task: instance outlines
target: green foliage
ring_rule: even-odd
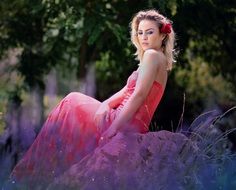
[[[3,132],[5,127],[4,114],[6,111],[6,101],[2,101],[2,97],[0,97],[1,101],[0,102],[0,136]]]
[[[105,90],[100,90],[97,95],[100,99],[104,99],[107,98],[117,91],[117,89],[121,89],[125,84],[127,76],[129,75],[131,70],[134,70],[135,64],[134,65],[135,62],[128,64],[127,65],[128,61],[127,59],[127,63],[121,61],[120,63],[116,61],[114,57],[112,56],[116,56],[111,52],[107,52],[105,53],[101,53],[101,59],[97,61],[96,62],[96,77],[99,81],[98,85],[96,86],[100,89],[107,89]],[[126,65],[126,69],[120,66],[122,65]],[[121,81],[118,84],[117,81]],[[128,71],[126,70],[129,69]],[[109,84],[114,84],[112,85]]]
[[[23,79],[22,75],[18,75],[20,74],[15,71],[15,64],[13,60],[11,63],[11,61],[7,59],[3,59],[1,63],[0,68],[0,134],[2,133],[4,129],[6,124],[5,121],[6,117],[8,100],[13,101],[16,105],[20,105],[22,100],[22,93],[24,92],[23,85]],[[15,56],[20,53],[19,51],[15,50],[9,52],[9,56]]]
[[[176,75],[175,75],[177,83],[180,86],[185,87],[187,95],[187,99],[191,99],[188,101],[193,102],[198,99],[203,101],[207,99],[212,101],[212,103],[221,103],[226,102],[235,101],[235,98],[232,89],[232,84],[231,84],[224,79],[220,74],[216,76],[213,75],[209,65],[200,58],[195,58],[197,59],[191,60],[189,61],[190,65],[188,66],[191,68],[181,69],[180,68],[176,70]],[[189,98],[188,95],[192,95]]]
[[[179,38],[178,42],[181,50],[186,50],[189,46],[193,55],[203,58],[210,65],[216,76],[220,72],[224,78],[230,81],[234,85],[236,81],[235,75],[236,65],[235,61],[236,59],[234,51],[236,48],[236,44],[232,42],[236,37],[235,16],[236,18],[236,4],[230,0],[222,1],[212,1],[206,0],[200,1],[191,0],[187,1],[178,1],[177,12],[174,18],[176,24],[175,26],[177,30]],[[191,41],[192,43],[188,43]]]

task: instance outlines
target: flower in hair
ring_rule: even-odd
[[[171,29],[172,27],[170,23],[163,23],[162,28],[161,26],[160,32],[163,33],[167,34],[171,33]]]

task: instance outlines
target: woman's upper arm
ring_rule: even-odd
[[[157,70],[160,65],[163,61],[163,58],[161,54],[155,50],[150,49],[145,51],[143,56],[143,60],[140,66],[140,69],[136,83],[134,94],[138,94],[136,95],[141,96],[144,98],[146,97],[156,77]]]

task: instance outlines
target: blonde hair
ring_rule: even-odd
[[[172,21],[168,19],[162,15],[156,10],[154,9],[150,9],[152,10],[145,10],[137,12],[130,23],[131,31],[131,40],[134,45],[137,49],[135,53],[136,57],[137,60],[141,61],[143,56],[144,52],[139,43],[137,35],[137,32],[139,24],[142,20],[149,20],[154,21],[156,22],[159,29],[161,31],[162,26],[166,24],[172,24]],[[175,56],[174,44],[175,42],[175,34],[172,27],[170,33],[166,33],[166,36],[162,42],[162,44],[163,52],[167,59],[167,70],[171,70],[172,68],[173,62],[175,62],[174,56]]]

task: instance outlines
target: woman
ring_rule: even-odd
[[[33,144],[20,162],[16,166],[13,171],[11,177],[18,183],[22,183],[27,185],[36,183],[41,184],[44,182],[48,183],[68,169],[74,164],[78,162],[85,156],[95,150],[101,142],[105,142],[115,136],[118,131],[146,133],[154,112],[160,101],[164,91],[167,82],[168,70],[171,70],[173,60],[174,32],[170,21],[155,10],[139,11],[134,17],[131,23],[131,39],[137,50],[136,52],[137,58],[140,61],[139,68],[130,75],[124,88],[102,103],[90,97],[80,93],[71,93],[65,97],[51,113]]]

